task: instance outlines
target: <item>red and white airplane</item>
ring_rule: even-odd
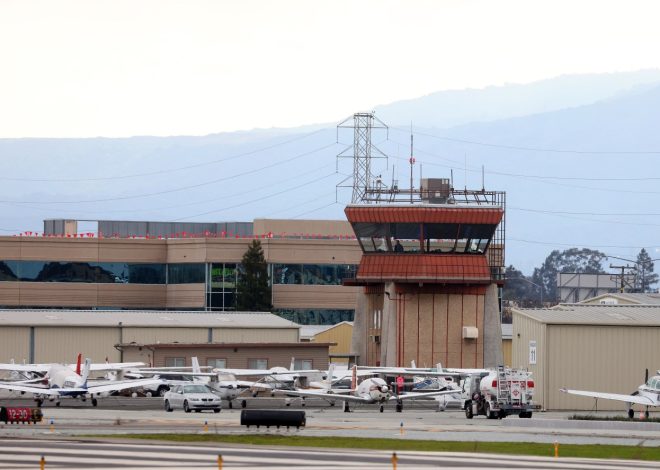
[[[647,419],[649,416],[649,407],[660,407],[660,370],[655,373],[659,375],[648,378],[648,368],[646,371],[646,380],[644,384],[640,385],[636,391],[629,395],[603,392],[575,390],[563,388],[560,389],[561,392],[574,395],[590,397],[597,399],[602,399],[619,401],[627,403],[628,407],[628,417],[632,419],[634,416],[633,404],[641,405],[646,407],[644,414]]]
[[[84,401],[89,397],[93,406],[98,406],[97,397],[107,396],[113,392],[150,385],[159,381],[152,379],[100,381],[96,382],[88,381],[90,371],[116,371],[139,366],[144,363],[106,363],[94,364],[88,359],[81,363],[82,355],[79,355],[75,370],[73,365],[55,364],[0,364],[0,370],[11,371],[16,371],[37,376],[37,378],[23,381],[0,381],[0,389],[33,394],[39,407],[45,399],[56,400],[56,406],[60,406],[60,399],[64,397],[78,398]]]

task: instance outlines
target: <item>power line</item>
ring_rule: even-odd
[[[571,244],[551,242],[536,241],[507,237],[507,241],[513,241],[525,243],[538,245],[555,246],[578,247],[603,248],[613,248],[632,249],[636,249],[647,248],[653,245],[640,246],[610,245],[598,245],[579,243],[575,243]]]
[[[0,176],[0,180],[12,181],[35,182],[86,182],[103,181],[125,179],[164,174],[212,165],[255,154],[297,141],[325,131],[328,128],[324,128],[280,142],[253,150],[210,161],[174,168],[134,174],[114,176],[90,178],[18,178],[14,177]]]
[[[597,182],[602,181],[628,181],[632,182],[637,181],[659,181],[660,177],[639,177],[619,178],[583,177],[570,177],[547,175],[539,175],[505,172],[494,170],[485,170],[486,173],[494,175],[518,178],[549,180],[584,181],[593,181]],[[464,162],[440,156],[432,152],[428,151],[416,146],[415,151],[429,156],[450,162],[456,163],[456,167],[441,164],[434,162],[421,162],[421,163],[448,168],[464,169]],[[474,173],[482,173],[482,168],[467,167],[467,170]],[[397,141],[391,139],[389,140],[398,145],[404,145]],[[404,157],[391,157],[400,160],[404,160]]]
[[[264,197],[254,199],[238,204],[220,209],[209,211],[188,216],[179,218],[173,220],[173,222],[194,218],[200,216],[221,212],[243,206],[251,204],[256,202],[260,202],[268,198],[286,193],[304,187],[322,180],[337,174],[334,172],[329,174],[294,187],[290,188],[268,195]]]
[[[485,142],[447,137],[416,131],[415,134],[423,135],[429,137],[447,141],[482,146],[513,150],[552,153],[576,154],[595,155],[653,155],[660,154],[660,151],[592,151],[568,149],[563,149],[519,146],[502,144],[497,144]],[[397,127],[389,127],[392,129],[409,134],[411,130]]]
[[[286,163],[290,162],[303,157],[334,146],[338,144],[334,143],[308,151],[278,162],[241,173],[196,184],[155,192],[135,195],[89,200],[63,201],[20,201],[0,200],[2,203],[25,204],[73,204],[88,203],[105,202],[134,199],[173,193],[206,186],[248,175]]]
[[[243,197],[243,194],[234,193],[236,194],[223,195],[216,198],[208,198],[201,200],[179,204],[143,209],[134,209],[96,210],[92,211],[88,210],[72,210],[57,208],[57,212],[63,212],[75,214],[98,214],[99,212],[106,213],[147,213],[170,210],[178,208],[199,205],[221,200],[224,201],[239,197]],[[258,191],[276,186],[280,186],[284,183],[294,180],[298,180],[302,177],[331,166],[335,166],[335,163],[331,163],[317,167],[307,171],[293,175],[292,177],[275,181],[269,184],[259,186]],[[45,207],[8,203],[1,203],[4,204],[44,211],[52,211],[51,207]]]

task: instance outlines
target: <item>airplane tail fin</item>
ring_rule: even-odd
[[[192,363],[192,372],[195,373],[201,373],[201,368],[199,364],[198,358],[195,356],[194,355],[191,359]]]
[[[87,357],[85,360],[84,366],[82,369],[81,377],[84,387],[88,386],[87,385],[87,381],[89,376],[91,364],[91,360]]]
[[[351,390],[356,390],[357,386],[357,365],[354,365],[352,369],[351,388]]]
[[[291,371],[295,370],[295,357],[292,357],[291,360],[290,366],[289,370]]]
[[[415,369],[416,367],[416,362],[413,358],[413,360],[411,360],[411,368]]]
[[[329,365],[328,371],[328,375],[326,380],[327,388],[332,388],[332,384],[334,379],[334,364],[331,362]]]
[[[81,369],[82,353],[79,353],[77,357],[76,374],[81,375]]]
[[[437,363],[436,366],[437,372],[441,373],[443,372],[443,368],[441,363]]]

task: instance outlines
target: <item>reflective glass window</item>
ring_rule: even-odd
[[[336,265],[305,265],[303,265],[303,284],[310,285],[334,285],[338,284]]]
[[[248,359],[248,369],[267,370],[268,368],[268,359]]]
[[[168,284],[174,284],[203,283],[205,282],[205,265],[201,263],[180,263],[176,264],[168,264]]]
[[[166,357],[165,360],[165,366],[168,367],[185,367],[185,357]]]
[[[236,263],[213,263],[211,266],[211,286],[214,290],[218,289],[222,290],[229,289],[235,289],[238,272]]]
[[[353,228],[360,244],[364,252],[384,251],[382,252],[392,251],[392,246],[390,242],[389,229],[391,224],[361,223],[354,223]]]
[[[424,251],[431,253],[448,253],[453,251],[458,233],[458,224],[424,224],[423,228],[424,232]]]
[[[300,264],[275,264],[273,267],[273,277],[272,282],[275,284],[303,284],[303,266]]]
[[[0,261],[0,281],[16,281],[19,279],[18,272],[18,261]]]
[[[310,325],[333,325],[345,321],[354,321],[355,310],[349,309],[274,309],[273,313],[281,317],[299,324]]]
[[[226,359],[224,358],[207,358],[206,365],[213,368],[224,369],[226,368]]]
[[[392,223],[390,229],[391,243],[394,247],[394,251],[399,252],[399,251],[408,252],[420,252],[420,240],[421,236],[420,229],[421,224],[417,223]],[[401,244],[401,248],[397,247]]]

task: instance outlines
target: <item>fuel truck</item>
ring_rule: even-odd
[[[541,406],[533,404],[534,382],[529,371],[518,369],[513,369],[499,366],[498,369],[467,374],[463,379],[462,396],[466,418],[471,420],[474,416],[482,415],[490,419],[503,418],[509,415],[517,414],[521,418],[531,418],[534,410],[538,410]]]

